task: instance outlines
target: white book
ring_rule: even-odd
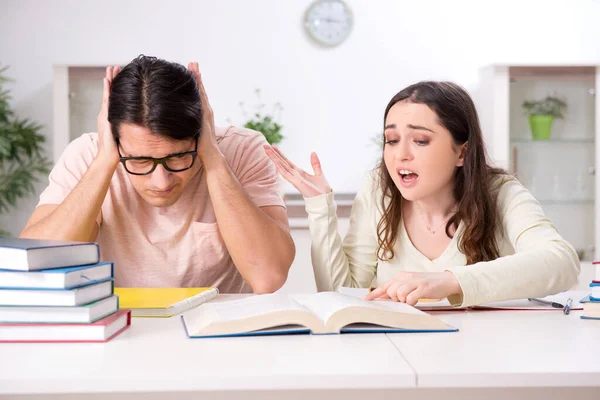
[[[448,332],[457,330],[439,319],[406,304],[389,301],[368,301],[336,292],[322,292],[297,300],[290,296],[278,294],[255,295],[244,299],[224,302],[207,302],[182,316],[184,326],[189,337],[211,337],[301,333],[324,334],[380,332]]]
[[[80,242],[11,238],[0,238],[0,269],[24,271],[30,271],[44,269],[57,268],[98,263],[100,254],[98,244],[90,242]]]
[[[0,270],[0,288],[16,288],[39,289],[69,289],[87,285],[111,279],[113,276],[113,262],[102,262],[97,264],[33,271],[22,271]]]
[[[112,296],[107,298],[81,306],[0,306],[0,323],[90,323],[100,319],[117,311],[119,307],[118,296]]]
[[[113,295],[113,280],[103,282],[73,289],[0,289],[0,305],[8,305],[53,306],[75,306],[87,304]]]

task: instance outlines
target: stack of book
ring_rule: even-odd
[[[130,326],[130,310],[119,310],[118,296],[114,295],[114,266],[112,262],[99,262],[99,246],[95,243],[81,242],[49,241],[10,238],[12,239],[0,239],[0,342],[106,342]]]
[[[593,263],[596,269],[594,278],[590,284],[591,294],[587,297],[579,302],[584,303],[583,310],[582,319],[593,319],[600,320],[600,261],[594,261]]]

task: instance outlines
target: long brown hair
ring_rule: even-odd
[[[495,176],[505,175],[506,172],[488,165],[481,129],[475,105],[466,91],[455,83],[445,82],[424,81],[409,86],[394,96],[386,107],[384,117],[384,125],[389,111],[394,104],[403,101],[426,105],[435,112],[440,122],[451,134],[456,145],[468,143],[464,157],[464,166],[456,168],[453,193],[459,210],[448,220],[445,229],[446,234],[451,238],[450,227],[457,229],[460,221],[465,225],[458,244],[459,250],[466,256],[467,264],[492,260],[500,255],[495,235],[496,229],[500,223],[496,203],[496,196],[493,192],[492,181]],[[381,199],[382,215],[377,227],[378,243],[378,257],[382,260],[391,260],[394,256],[393,247],[396,241],[401,220],[402,196],[387,170],[383,156],[378,165],[379,180],[383,195]]]

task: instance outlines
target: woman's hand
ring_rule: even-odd
[[[400,271],[394,278],[373,290],[364,298],[367,300],[389,298],[395,301],[403,302],[413,306],[421,299],[443,299],[454,294],[461,294],[462,290],[454,274],[448,271],[427,273],[409,272]]]
[[[319,159],[316,153],[311,153],[311,164],[314,172],[314,176],[309,174],[303,170],[297,167],[283,155],[279,149],[266,145],[264,146],[266,153],[276,166],[278,172],[300,192],[305,198],[312,197],[331,192],[331,188],[328,183],[323,173]]]
[[[106,68],[105,78],[103,80],[103,96],[101,105],[101,109],[98,116],[98,144],[99,148],[98,157],[109,165],[114,166],[115,170],[119,162],[119,156],[115,139],[112,133],[111,125],[108,120],[108,113],[110,89],[113,80],[120,70],[119,66],[110,66]]]

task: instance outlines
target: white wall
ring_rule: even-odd
[[[356,192],[363,175],[373,164],[377,152],[369,139],[380,130],[384,108],[391,97],[408,84],[425,79],[450,79],[475,92],[479,68],[490,63],[600,62],[599,25],[600,2],[595,0],[565,1],[552,0],[508,1],[455,1],[348,0],[357,22],[348,42],[335,49],[322,49],[310,42],[302,30],[302,15],[312,0],[295,0],[85,1],[0,0],[0,63],[12,66],[8,72],[16,81],[13,87],[14,107],[20,116],[28,116],[45,125],[49,152],[52,144],[51,81],[53,64],[94,64],[125,63],[142,53],[184,63],[193,59],[199,62],[218,124],[230,119],[242,123],[238,101],[252,102],[254,87],[262,88],[266,102],[280,101],[285,106],[282,121],[286,138],[280,147],[299,165],[307,167],[310,150],[318,151],[330,182],[337,192]],[[2,217],[0,225],[14,233],[20,232],[37,199],[22,203],[14,215]]]

